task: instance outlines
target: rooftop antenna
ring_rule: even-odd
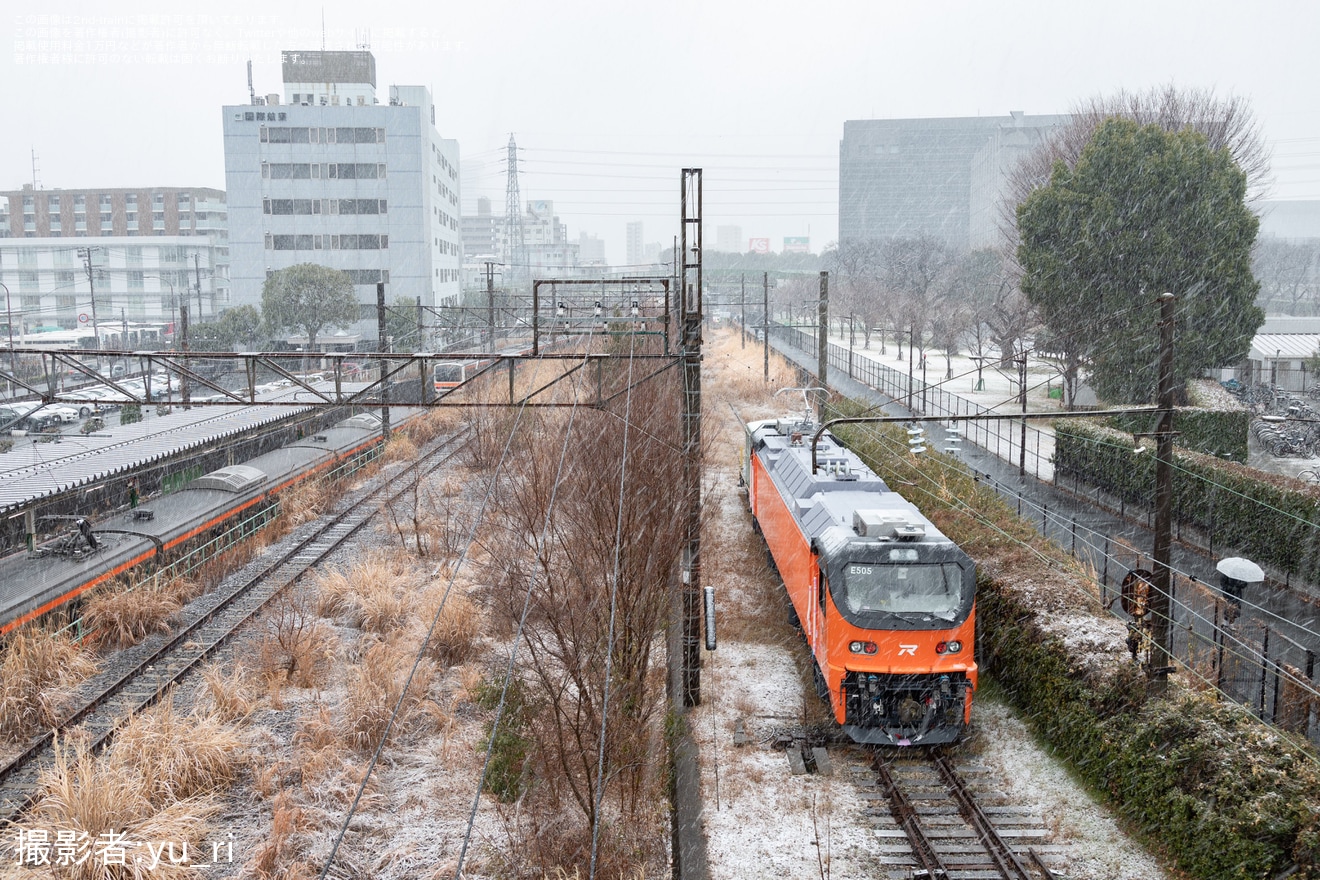
[[[326,33],[325,20],[324,5],[322,8],[322,51],[324,52],[326,49]]]
[[[250,58],[247,62],[247,77],[250,96],[250,103],[254,105],[257,103],[254,89],[253,80],[252,60]]]
[[[42,189],[39,180],[38,158],[34,146],[31,151],[32,170],[33,190]]]

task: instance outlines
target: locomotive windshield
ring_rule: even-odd
[[[902,615],[915,615],[953,621],[958,615],[963,603],[963,572],[959,565],[952,563],[897,564],[893,563],[851,563],[846,568],[845,599],[846,608],[853,613],[878,612]]]

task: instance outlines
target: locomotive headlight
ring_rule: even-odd
[[[878,645],[873,642],[852,641],[849,645],[850,652],[856,654],[875,654],[878,650]]]
[[[951,641],[937,643],[936,648],[937,654],[954,653],[959,653],[962,647],[961,642],[956,640],[949,640]]]
[[[858,654],[862,653],[863,648],[862,646],[862,642],[858,641],[852,641],[849,646],[850,653]]]

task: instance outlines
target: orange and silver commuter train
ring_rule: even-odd
[[[975,570],[972,559],[827,431],[818,440],[813,471],[812,437],[820,427],[806,418],[757,421],[746,425],[742,476],[756,528],[763,534],[773,564],[781,576],[795,618],[813,655],[816,685],[846,735],[858,743],[906,746],[944,744],[959,740],[969,720],[978,671],[974,660]]]

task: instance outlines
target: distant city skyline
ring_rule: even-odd
[[[281,91],[279,51],[298,48],[373,49],[381,95],[392,84],[418,83],[433,89],[440,135],[461,144],[462,214],[475,213],[477,196],[503,206],[505,148],[511,131],[518,137],[522,196],[553,201],[572,239],[584,232],[604,240],[610,262],[624,262],[626,222],[643,220],[652,239],[667,246],[678,226],[679,169],[703,167],[707,228],[739,224],[746,238],[769,238],[777,251],[785,237],[809,236],[815,253],[838,238],[839,143],[847,120],[1060,114],[1090,96],[1175,83],[1248,98],[1274,151],[1272,199],[1320,199],[1320,113],[1310,95],[1320,64],[1311,44],[1320,27],[1320,4],[1281,1],[1249,8],[1224,0],[1112,1],[1102,13],[1072,4],[943,2],[903,6],[846,0],[819,14],[780,0],[749,9],[682,0],[676,5],[603,10],[572,0],[552,6],[503,2],[434,8],[403,0],[385,0],[370,7],[330,0],[314,11],[273,9],[250,0],[231,0],[221,13],[183,11],[152,0],[126,0],[109,9],[91,0],[55,0],[0,19],[0,58],[10,136],[0,141],[0,190],[36,181],[45,189],[164,186],[226,188],[218,108],[248,102],[247,61],[251,58],[256,95]],[[580,26],[588,18],[605,26],[605,32]]]

